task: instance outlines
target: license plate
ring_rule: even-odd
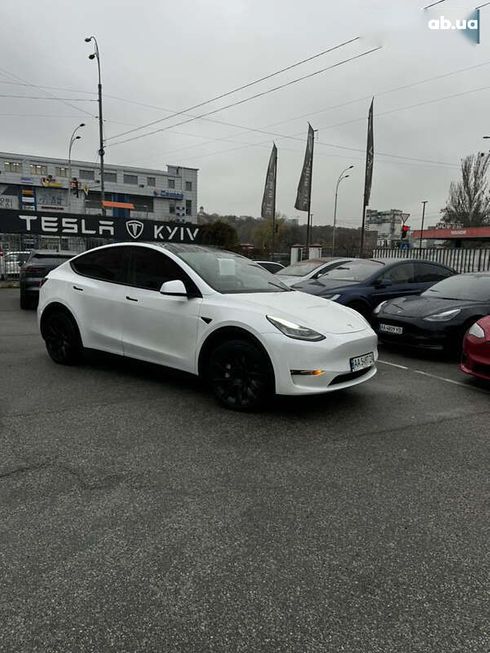
[[[374,364],[374,353],[370,352],[361,356],[355,357],[350,359],[351,372],[354,372],[370,367]]]
[[[395,326],[381,323],[379,326],[380,331],[394,334],[399,335],[403,334],[403,327]]]

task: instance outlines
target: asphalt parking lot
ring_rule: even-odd
[[[299,400],[279,399],[263,414],[236,414],[219,408],[196,380],[163,369],[97,356],[80,368],[59,367],[49,360],[37,330],[35,313],[18,310],[18,290],[0,289],[0,652],[61,652],[280,652],[487,653],[490,649],[489,621],[488,496],[490,392],[461,376],[454,362],[382,351],[378,374],[371,382],[346,392]]]

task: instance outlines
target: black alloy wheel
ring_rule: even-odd
[[[23,310],[27,310],[35,308],[35,303],[34,298],[30,297],[26,292],[21,291],[20,296],[20,308]]]
[[[46,317],[43,327],[43,335],[48,353],[54,362],[65,365],[74,365],[81,361],[83,349],[77,325],[71,316],[61,311],[55,311]]]
[[[270,363],[265,353],[251,343],[240,340],[231,340],[216,347],[212,352],[209,359],[207,373],[207,379],[218,402],[227,408],[240,411],[248,411],[260,408],[273,393],[273,376]]]

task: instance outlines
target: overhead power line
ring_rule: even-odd
[[[446,1],[447,0],[436,0],[436,1],[422,8],[424,9],[424,10],[434,6],[442,3]]]
[[[25,83],[33,88],[37,88],[37,86],[13,73],[10,72],[0,67],[0,73],[9,78]],[[75,105],[71,104],[71,102],[63,99],[59,99],[62,103],[71,108],[76,110],[77,112],[81,112],[85,114],[95,118],[96,116],[88,111],[82,108]],[[47,91],[43,91],[47,95],[53,97],[52,94]]]
[[[295,79],[273,88],[216,109],[186,120],[167,127],[162,128],[113,143],[109,143],[108,147],[129,142],[171,129],[217,113],[226,109],[234,107],[264,96],[290,86],[306,79],[311,78],[317,75],[368,55],[381,49],[382,45],[341,61],[309,74]]]
[[[32,96],[9,94],[0,94],[0,97],[5,98],[11,98],[37,100],[59,101],[84,102],[95,102],[98,100],[92,99],[68,98],[64,98],[52,96],[53,97],[39,96]]]
[[[206,100],[168,116],[150,122],[128,131],[116,135],[111,138],[118,138],[152,126],[164,121],[202,107],[213,102],[217,101],[258,84],[313,60],[332,52],[356,41],[361,37],[355,37],[340,44],[334,46],[316,54],[262,77]]]
[[[221,120],[210,118],[203,118],[201,119],[221,125],[232,127],[245,131],[267,135],[277,138],[284,138],[296,140],[304,140],[296,138],[302,134],[302,131],[292,135],[286,135],[267,130],[267,127],[286,123],[300,118],[309,117],[326,110],[306,114],[268,125],[261,129]],[[375,93],[376,97],[404,90],[436,80],[446,78],[488,65],[490,64],[490,60],[475,65],[434,76]],[[326,109],[337,109],[372,97],[372,93],[368,96],[359,98],[329,107]],[[218,141],[233,142],[229,139],[236,135],[231,133],[230,137],[224,138],[214,138],[208,139],[209,143]],[[196,147],[192,145],[177,149],[170,152],[173,154]],[[407,107],[399,107],[399,108],[376,115],[383,115],[405,109]],[[364,116],[347,122],[356,122],[364,120]],[[183,134],[180,131],[179,134],[196,137],[199,137],[194,134]],[[241,147],[246,148],[255,144],[245,144]],[[221,152],[233,151],[238,148],[227,149]],[[428,101],[431,102],[440,101],[437,99]],[[170,131],[176,133],[172,126]],[[435,163],[443,165],[440,161]],[[122,102],[125,98],[119,98]],[[328,144],[333,147],[337,147],[331,144]],[[264,144],[269,141],[263,141]],[[152,107],[152,105],[144,105]],[[135,104],[142,104],[138,102]]]
[[[467,95],[484,91],[490,89],[490,86],[485,86],[465,91],[424,101],[409,105],[405,105],[394,109],[384,111],[376,114],[375,117],[377,118],[404,110],[411,109],[432,104]],[[365,116],[331,125],[320,126],[319,129],[325,130],[326,129],[330,129],[365,120]]]

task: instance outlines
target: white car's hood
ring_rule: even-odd
[[[279,317],[313,329],[323,334],[328,333],[336,334],[351,333],[364,330],[370,327],[363,317],[353,310],[331,301],[296,291],[289,292],[269,293],[255,293],[239,295],[235,295],[236,299],[244,300],[248,306],[253,307],[272,317]]]

